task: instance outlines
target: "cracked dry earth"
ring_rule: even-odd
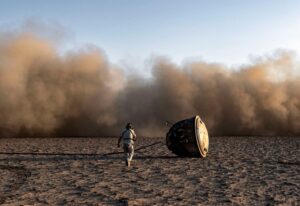
[[[126,169],[122,154],[113,154],[102,156],[106,153],[121,152],[116,146],[117,138],[22,138],[16,139],[0,138],[0,204],[5,205],[299,205],[300,199],[300,137],[211,137],[208,157],[204,159],[192,158],[180,158],[170,153],[164,144],[164,138],[140,138],[136,144],[136,149],[159,141],[163,143],[144,148],[136,152],[132,166]],[[10,153],[45,153],[41,155],[23,154],[7,154]],[[66,153],[81,154],[86,155],[63,155]],[[45,155],[49,152],[53,155]]]

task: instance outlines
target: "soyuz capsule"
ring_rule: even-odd
[[[208,151],[209,143],[209,138],[207,130],[205,124],[198,115],[197,116],[187,119],[178,122],[173,125],[172,126],[166,136],[166,142],[168,149],[174,153],[179,156],[188,157],[205,157]]]

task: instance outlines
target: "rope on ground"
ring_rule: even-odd
[[[29,155],[54,156],[73,156],[71,155],[78,156],[95,156],[99,155],[102,156],[106,156],[118,154],[122,154],[125,152],[121,151],[123,152],[114,152],[101,154],[89,153],[40,153],[22,152],[0,152],[0,155]],[[164,144],[163,141],[158,141],[148,145],[142,146],[136,149],[135,152],[142,150],[147,148],[161,143],[162,144]]]
[[[162,141],[158,141],[156,142],[155,142],[151,144],[144,146],[138,147],[140,148],[135,149],[135,152],[139,151],[152,146],[156,145],[161,143],[162,144],[164,143]],[[125,152],[110,152],[112,153],[108,153],[102,154],[105,156],[117,154],[122,154]]]

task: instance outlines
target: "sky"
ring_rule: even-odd
[[[61,45],[62,50],[79,47],[88,44],[96,45],[104,51],[109,60],[113,63],[134,68],[140,68],[151,58],[157,56],[164,56],[176,63],[181,64],[187,61],[200,60],[234,66],[248,63],[252,58],[269,54],[279,49],[290,50],[300,54],[300,1],[296,0],[198,0],[94,0],[53,0],[49,1],[33,0],[22,1],[18,0],[0,0],[0,30],[16,28],[28,21],[37,21],[52,25],[58,25],[66,35],[66,43]]]

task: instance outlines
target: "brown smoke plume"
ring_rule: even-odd
[[[0,136],[44,136],[48,135],[71,136],[89,136],[118,135],[120,131],[126,122],[132,122],[135,126],[138,134],[151,136],[158,135],[164,135],[167,129],[163,126],[164,120],[175,121],[199,114],[205,122],[211,134],[216,135],[296,135],[300,134],[300,96],[299,66],[292,54],[285,52],[279,52],[270,57],[257,60],[238,69],[231,69],[221,65],[202,62],[192,62],[180,67],[165,59],[155,59],[152,68],[152,77],[132,76],[128,78],[117,68],[108,62],[100,50],[94,47],[90,47],[63,55],[59,55],[56,47],[51,43],[32,34],[21,33],[16,35],[0,38]]]

